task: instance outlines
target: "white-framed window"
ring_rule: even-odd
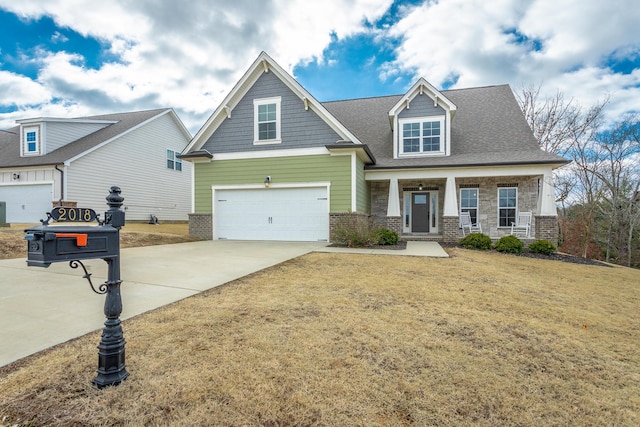
[[[516,221],[517,209],[517,195],[518,191],[517,187],[502,187],[498,189],[498,227],[509,227]]]
[[[433,116],[435,117],[401,119],[399,122],[400,129],[399,144],[399,153],[401,156],[445,154],[445,116]]]
[[[472,223],[475,224],[478,222],[479,196],[479,188],[460,188],[460,212],[468,212],[470,215]]]
[[[254,99],[254,144],[272,144],[281,142],[281,111],[280,107],[281,103],[281,97],[272,97],[274,98]]]
[[[30,126],[28,127],[24,127],[22,136],[23,142],[23,155],[35,155],[40,154],[40,130],[39,126]]]
[[[172,149],[167,149],[166,151],[167,157],[166,164],[168,169],[172,169],[178,171],[182,171],[182,161],[179,157],[178,159],[179,152],[171,150]]]

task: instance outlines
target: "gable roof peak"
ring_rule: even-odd
[[[435,106],[439,105],[449,111],[452,117],[457,109],[456,105],[424,78],[420,77],[393,107],[389,112],[390,121],[401,112],[405,108],[409,108],[411,102],[416,96],[425,94],[433,100]]]
[[[192,139],[188,146],[183,150],[183,154],[200,150],[205,143],[225,119],[231,118],[233,110],[259,78],[262,74],[271,72],[285,84],[303,103],[305,110],[311,109],[317,114],[335,131],[345,139],[361,144],[359,140],[345,127],[330,114],[323,105],[319,102],[298,82],[271,57],[266,52],[262,51],[249,68],[224,99]]]

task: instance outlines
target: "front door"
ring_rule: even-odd
[[[411,232],[429,232],[429,224],[430,214],[429,205],[430,207],[429,198],[429,193],[412,193],[411,202]]]

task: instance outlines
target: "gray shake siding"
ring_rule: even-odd
[[[398,116],[401,119],[418,117],[437,116],[445,116],[445,110],[439,106],[434,106],[433,100],[425,94],[416,96],[410,103],[409,107],[402,110]]]
[[[292,149],[319,147],[334,143],[342,138],[311,110],[305,110],[303,101],[290,90],[274,73],[263,73],[239,103],[231,112],[231,117],[225,119],[216,131],[202,147],[213,154],[220,153]],[[281,97],[281,143],[275,144],[254,145],[254,99],[270,98],[271,97]]]

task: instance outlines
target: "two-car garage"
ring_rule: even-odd
[[[247,240],[302,241],[329,241],[329,192],[328,185],[316,186],[253,188],[213,188],[213,203],[214,239]]]

